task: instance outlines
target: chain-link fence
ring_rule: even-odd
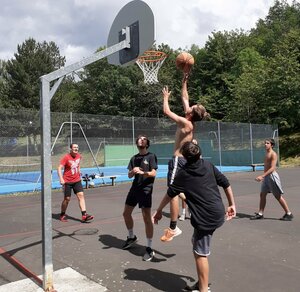
[[[152,118],[108,116],[72,113],[56,113],[51,113],[51,125],[52,147],[51,151],[53,168],[57,167],[60,157],[69,151],[70,142],[78,143],[84,158],[82,167],[90,167],[95,165],[106,166],[112,161],[118,162],[122,165],[128,162],[131,156],[136,152],[135,139],[138,134],[145,134],[150,138],[151,144],[150,151],[155,152],[161,164],[166,164],[168,159],[173,155],[173,148],[176,126],[173,122],[166,118]],[[264,139],[271,137],[275,138],[277,151],[279,154],[278,135],[278,127],[273,125],[257,124],[213,122],[197,122],[194,135],[202,148],[203,156],[218,166],[242,166],[263,162],[264,152]],[[39,112],[24,110],[14,110],[0,109],[0,139],[1,161],[0,172],[9,171],[9,167],[25,165],[29,169],[37,169],[41,159],[41,140]],[[114,151],[108,151],[111,146],[120,146]],[[131,150],[127,151],[129,146]]]

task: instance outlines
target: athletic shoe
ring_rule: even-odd
[[[195,291],[193,292],[199,291],[199,281],[197,281],[194,285],[188,286],[188,285],[182,290],[185,291]],[[211,286],[210,282],[208,285],[208,292],[211,292],[210,286]]]
[[[186,217],[185,218],[185,214],[182,214],[179,218],[180,221],[184,221]]]
[[[146,253],[144,254],[143,259],[145,261],[151,261],[155,255],[155,252],[149,247],[146,248]]]
[[[255,215],[251,217],[250,216],[250,220],[255,220],[264,219],[264,216],[258,213],[255,213]]]
[[[285,221],[292,221],[292,220],[294,217],[292,213],[291,214],[287,214],[287,212],[282,218],[281,216],[280,220]]]
[[[138,238],[135,236],[132,238],[127,237],[127,239],[124,244],[122,248],[124,250],[129,248],[135,243],[138,241]]]
[[[68,222],[67,216],[65,213],[64,215],[60,215],[60,221],[63,222]]]
[[[82,221],[83,223],[89,221],[93,220],[94,218],[95,217],[86,213],[85,215],[82,215]]]
[[[181,234],[183,232],[177,227],[173,230],[169,228],[165,229],[165,233],[164,234],[161,238],[161,241],[170,241],[175,237]]]

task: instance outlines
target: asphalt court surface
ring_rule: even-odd
[[[96,217],[92,223],[80,223],[80,213],[75,195],[71,200],[68,210],[69,222],[63,223],[58,220],[63,193],[55,190],[52,195],[53,231],[53,265],[55,271],[69,267],[105,287],[110,291],[165,291],[174,292],[181,291],[185,285],[193,283],[197,278],[190,239],[192,234],[192,228],[188,219],[177,223],[184,233],[168,243],[161,242],[159,238],[169,223],[168,206],[165,210],[165,216],[155,228],[153,245],[156,255],[152,262],[142,262],[146,242],[143,222],[140,209],[136,208],[134,212],[135,225],[133,230],[139,239],[138,243],[129,250],[120,249],[127,235],[122,215],[125,199],[131,183],[124,183],[115,185],[86,190],[87,211]],[[294,215],[293,222],[285,222],[278,220],[283,214],[283,210],[272,195],[268,195],[264,220],[253,221],[248,219],[258,209],[260,184],[253,180],[262,171],[225,174],[230,180],[235,195],[238,217],[224,224],[213,234],[210,260],[210,278],[212,292],[248,292],[252,291],[271,292],[300,292],[300,168],[279,168],[279,172],[285,192],[285,197]],[[27,278],[29,272],[36,276],[42,274],[41,199],[39,194],[34,195],[10,196],[0,196],[0,255],[0,286]],[[153,196],[153,210],[157,206],[166,190],[166,179],[156,179]],[[8,260],[7,255],[11,256],[16,261]],[[20,291],[10,288],[11,292]],[[225,196],[223,203],[227,204]]]

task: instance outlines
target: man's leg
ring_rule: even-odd
[[[64,196],[64,200],[62,202],[61,206],[60,221],[65,222],[69,221],[68,220],[66,214],[65,214],[69,203],[71,198],[70,196]]]
[[[87,214],[86,210],[86,206],[84,194],[81,190],[80,192],[77,192],[76,195],[78,200],[80,211],[81,209],[82,218],[82,222],[86,222],[92,220],[94,217],[91,215]],[[80,183],[81,185],[81,182]]]
[[[177,221],[179,213],[179,200],[177,195],[176,197],[172,198],[172,200],[170,202],[170,219],[171,217],[170,227],[171,229],[175,229],[177,225]],[[172,224],[173,221],[173,226]]]
[[[127,239],[124,244],[122,248],[123,249],[127,249],[131,247],[134,243],[138,241],[137,237],[134,234],[133,230],[134,222],[132,217],[132,213],[135,207],[125,204],[123,215],[124,221],[128,231],[128,234]]]
[[[165,228],[164,235],[161,237],[161,241],[165,242],[170,241],[175,237],[181,234],[182,232],[177,226],[177,222],[179,211],[179,201],[178,196],[175,196],[170,202],[170,227],[166,229]]]
[[[281,194],[280,197],[276,197],[276,198],[281,206],[284,210],[286,214],[290,214],[291,212],[288,206],[286,201]]]
[[[142,208],[142,213],[145,225],[145,230],[147,241],[146,253],[144,254],[143,259],[145,261],[151,261],[153,258],[155,254],[155,253],[152,249],[153,230],[153,225],[151,212],[151,208]]]
[[[72,197],[68,196],[65,196],[63,202],[62,200],[61,209],[61,213],[65,214],[66,211],[69,203],[70,202],[70,198]]]
[[[261,192],[260,195],[259,211],[259,214],[263,214],[264,212],[265,207],[266,205],[266,201],[267,193],[265,193]]]
[[[84,193],[82,192],[78,192],[76,195],[78,200],[80,210],[82,211],[80,212],[86,211],[86,206],[85,202]]]
[[[264,219],[264,211],[266,204],[266,199],[267,193],[263,192],[260,193],[259,211],[258,213],[255,213],[255,215],[251,217],[250,216],[250,220],[253,220]]]
[[[195,259],[197,272],[199,284],[199,291],[202,292],[207,292],[208,290],[209,269],[209,265],[207,256],[201,256],[197,254],[194,251],[194,257]]]
[[[132,217],[132,213],[135,207],[130,206],[126,204],[125,205],[123,213],[123,217],[125,222],[125,224],[128,230],[132,230],[134,225],[134,222]]]

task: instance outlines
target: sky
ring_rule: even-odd
[[[120,9],[130,1],[124,0],[0,0],[0,59],[5,60],[11,59],[17,51],[17,47],[30,37],[39,42],[47,42],[54,41],[60,50],[60,54],[66,57],[66,64],[70,65],[92,55],[98,48],[106,45],[110,28]],[[267,15],[270,7],[274,4],[274,0],[144,0],[152,10],[155,18],[155,37],[157,45],[164,43],[168,45],[173,49],[189,49],[193,43],[202,48],[213,31],[229,31],[237,29],[248,31],[253,28],[260,18],[264,19]]]

